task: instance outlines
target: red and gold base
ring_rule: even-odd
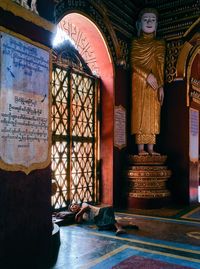
[[[169,202],[170,193],[166,186],[167,181],[171,175],[171,171],[164,164],[167,158],[166,156],[143,156],[135,155],[129,157],[129,162],[130,166],[127,172],[128,184],[128,195],[127,204],[128,208],[159,208],[165,205],[168,200]]]

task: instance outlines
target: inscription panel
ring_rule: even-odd
[[[0,77],[0,127],[0,167],[9,170],[22,170],[29,173],[33,168],[37,168],[37,164],[44,165],[49,158],[49,81],[50,83],[49,70],[50,56],[48,51],[44,50],[9,34],[1,32],[0,45],[1,74]]]
[[[124,147],[126,147],[126,110],[121,106],[117,106],[115,107],[114,116],[114,144],[117,148],[121,149]]]
[[[190,109],[190,143],[190,147],[189,151],[190,155],[190,161],[194,162],[198,162],[199,158],[199,111],[195,109],[191,108]]]

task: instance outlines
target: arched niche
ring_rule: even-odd
[[[200,18],[198,19],[197,19],[185,33],[183,36],[185,43],[184,43],[178,58],[176,68],[176,79],[183,79],[187,76],[188,70],[191,66],[191,60],[193,60],[195,56],[195,53],[200,53],[198,52],[198,48],[200,45],[200,33],[199,29],[200,25]]]
[[[190,89],[191,83],[191,79],[194,81],[193,79],[199,80],[198,75],[199,77],[198,70],[200,70],[199,64],[200,65],[199,61],[200,61],[199,55],[200,51],[200,33],[199,29],[200,25],[200,18],[198,19],[197,19],[185,33],[183,36],[185,43],[184,43],[181,51],[178,58],[176,68],[176,80],[185,80],[186,84],[186,98],[187,106],[190,106],[190,101],[194,99],[194,103],[195,102],[195,98],[191,97],[191,93]],[[197,103],[199,103],[200,101],[200,96],[199,98],[199,102],[196,98]],[[195,73],[194,78],[193,77],[194,72]]]
[[[107,204],[113,204],[113,157],[114,131],[114,73],[113,64],[110,51],[105,39],[96,25],[87,17],[79,13],[72,12],[64,16],[60,21],[58,25],[75,43],[80,54],[87,63],[92,71],[101,78],[101,122],[100,145],[101,180],[100,184],[101,196],[101,202]]]
[[[179,97],[179,105],[178,103],[179,110],[183,110],[182,116],[181,120],[185,123],[184,129],[183,130],[184,134],[187,134],[187,138],[182,146],[183,150],[185,147],[186,151],[180,154],[185,157],[188,161],[184,163],[180,163],[187,173],[188,181],[186,179],[185,181],[188,187],[187,193],[188,195],[187,200],[191,203],[196,203],[198,200],[199,174],[200,138],[199,132],[200,112],[200,34],[199,30],[200,22],[200,17],[186,32],[183,37],[185,42],[179,55],[177,63],[176,70],[177,80],[182,80],[181,86],[176,85],[176,89],[180,88],[183,98],[183,102]]]

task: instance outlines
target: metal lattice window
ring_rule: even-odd
[[[53,208],[58,209],[65,208],[71,202],[97,202],[98,198],[97,182],[98,136],[97,110],[98,88],[98,80],[94,77],[88,75],[81,72],[70,69],[64,69],[54,64],[52,76],[52,166],[52,178],[57,182],[57,192],[52,198],[52,204]]]

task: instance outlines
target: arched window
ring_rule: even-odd
[[[53,54],[52,87],[52,155],[51,160],[52,178],[56,181],[57,187],[57,191],[52,197],[52,205],[54,209],[61,209],[67,207],[70,202],[90,202],[95,203],[98,201],[99,185],[98,173],[99,137],[98,109],[99,95],[99,79],[92,74],[89,68],[73,45],[69,41],[65,41],[60,46],[56,48]]]

